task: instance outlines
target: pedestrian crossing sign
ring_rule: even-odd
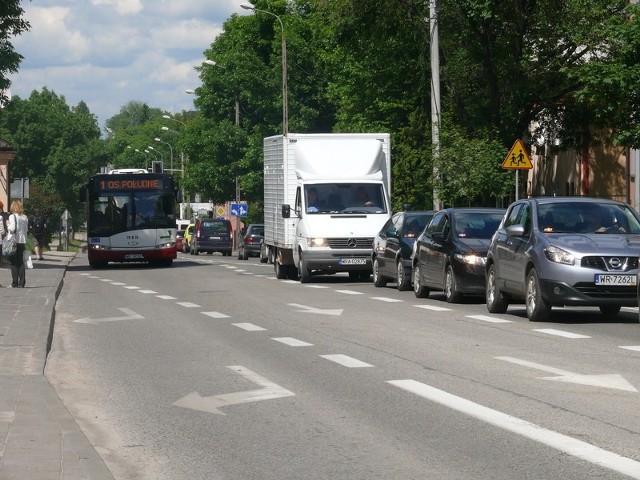
[[[517,139],[507,155],[503,161],[502,168],[507,169],[525,170],[533,168],[530,158],[521,140]]]

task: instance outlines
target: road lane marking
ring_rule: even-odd
[[[115,286],[121,286],[126,285],[125,283],[121,282],[114,282],[116,281],[110,283]]]
[[[371,299],[389,303],[403,302],[403,300],[386,297],[371,297]]]
[[[210,312],[200,312],[204,315],[208,316],[212,318],[230,318],[229,315],[224,314],[220,312],[212,311]]]
[[[619,348],[625,349],[633,351],[640,351],[640,346],[620,346]]]
[[[247,331],[264,331],[267,329],[258,326],[251,323],[233,323],[232,325]]]
[[[105,282],[112,282],[112,280],[110,279],[100,279],[100,281]]]
[[[190,302],[176,302],[177,304],[186,308],[201,308],[201,306],[197,304]]]
[[[313,346],[313,344],[300,340],[290,337],[275,337],[271,339],[293,347]]]
[[[553,377],[540,377],[545,380],[558,381],[583,385],[622,390],[624,391],[637,392],[637,389],[628,382],[619,374],[579,374],[549,366],[536,363],[512,357],[504,356],[502,357],[493,357],[499,360],[557,375]]]
[[[111,317],[95,319],[88,317],[81,318],[74,321],[74,323],[94,324],[95,325],[102,323],[111,322],[131,320],[145,319],[143,316],[129,309],[125,308],[117,308],[122,312],[126,315],[125,316],[115,317]]]
[[[317,285],[305,284],[304,286],[307,288],[324,289],[330,288],[328,286],[322,285]]]
[[[351,290],[336,290],[337,293],[340,293],[348,295],[361,295],[364,293],[362,292],[355,291]]]
[[[609,469],[636,479],[640,479],[640,462],[622,456],[568,436],[484,406],[416,381],[408,379],[388,381],[388,383],[416,395],[505,430],[512,432],[591,463]]]
[[[491,323],[512,323],[510,320],[502,319],[494,317],[483,315],[468,315],[465,317],[469,318],[483,321]]]
[[[140,288],[141,287],[136,286],[132,286],[130,285],[128,286],[124,286],[123,288],[132,290],[136,290]]]
[[[339,364],[346,367],[351,368],[356,368],[373,367],[373,365],[366,363],[354,358],[341,354],[332,354],[328,355],[319,355],[321,357]]]
[[[288,305],[298,309],[297,311],[303,313],[321,314],[324,315],[340,316],[344,309],[323,309],[310,306],[303,305],[292,303],[288,304]]]
[[[572,339],[587,339],[592,337],[586,335],[578,334],[555,329],[534,329],[532,330],[538,332]]]
[[[157,298],[165,300],[175,300],[178,298],[168,295],[156,295]]]
[[[154,294],[158,293],[158,292],[151,290],[137,290],[141,293],[146,294]]]
[[[260,375],[242,366],[227,366],[245,378],[261,387],[260,389],[205,397],[200,396],[197,392],[193,392],[174,403],[175,406],[192,409],[205,412],[226,415],[219,408],[225,406],[281,398],[295,395],[293,392],[289,391]]]
[[[440,312],[447,311],[451,311],[451,309],[449,308],[436,306],[428,305],[413,305],[414,307],[428,310],[433,311]]]

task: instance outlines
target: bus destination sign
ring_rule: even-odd
[[[162,180],[157,178],[153,179],[138,179],[130,178],[128,179],[117,179],[99,180],[99,190],[129,190],[133,189],[138,190],[156,190],[162,188]]]

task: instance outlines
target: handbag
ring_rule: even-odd
[[[2,242],[2,255],[8,257],[9,257],[15,254],[17,247],[17,245],[13,236],[5,238]]]

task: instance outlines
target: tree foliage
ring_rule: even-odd
[[[3,0],[0,4],[0,104],[4,104],[8,99],[5,92],[10,87],[11,83],[8,78],[8,74],[17,72],[23,57],[16,52],[11,42],[11,39],[29,30],[30,24],[23,17],[24,11],[20,6],[20,0]]]

